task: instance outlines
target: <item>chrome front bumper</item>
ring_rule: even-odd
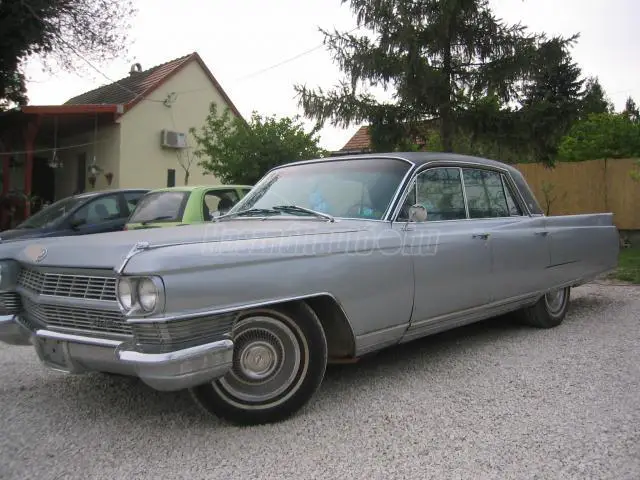
[[[142,353],[130,342],[77,335],[40,329],[33,332],[22,324],[18,316],[12,315],[2,315],[0,319],[0,341],[13,345],[33,345],[41,361],[48,367],[58,371],[75,374],[97,371],[117,373],[139,377],[144,382],[154,389],[162,391],[175,391],[203,384],[225,375],[232,365],[233,357],[233,343],[229,338],[180,350],[163,353]]]

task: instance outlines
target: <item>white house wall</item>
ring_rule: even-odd
[[[157,89],[148,98],[141,101],[120,119],[121,127],[120,170],[119,187],[124,188],[156,188],[167,187],[167,170],[175,168],[176,186],[184,185],[184,170],[179,161],[179,154],[186,165],[192,159],[188,184],[192,185],[221,183],[212,175],[204,175],[202,168],[197,165],[197,161],[193,156],[195,142],[189,133],[188,142],[191,148],[180,152],[161,147],[161,129],[167,129],[187,133],[191,127],[201,128],[209,111],[210,102],[215,101],[222,110],[226,104],[199,64],[194,60]],[[175,98],[170,107],[161,103],[175,91]]]

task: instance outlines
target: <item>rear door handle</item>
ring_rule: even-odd
[[[472,237],[472,238],[477,239],[483,239],[485,240],[489,238],[490,234],[488,233],[481,233],[477,234],[473,234]]]
[[[547,236],[549,232],[547,231],[537,231],[539,232],[535,232],[534,234],[540,236]]]

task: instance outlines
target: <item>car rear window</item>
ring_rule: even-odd
[[[189,196],[189,192],[178,191],[172,192],[160,192],[148,193],[140,199],[134,211],[129,219],[129,223],[162,222],[176,222],[181,221],[187,201]]]

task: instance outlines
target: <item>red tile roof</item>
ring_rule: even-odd
[[[344,153],[348,152],[361,153],[371,152],[371,139],[369,133],[369,126],[361,126],[351,138],[339,151]],[[425,147],[425,141],[421,138],[417,138],[413,141],[420,146],[424,151]],[[429,129],[429,122],[424,122],[423,126]]]
[[[368,131],[368,126],[361,126],[357,131],[351,138],[340,150],[342,152],[358,152],[367,151],[371,148],[370,141],[370,137]]]
[[[192,61],[197,61],[203,69],[228,105],[234,114],[242,118],[239,112],[219,83],[197,53],[194,52],[188,55],[169,61],[140,72],[135,72],[115,82],[84,93],[68,100],[64,105],[78,105],[121,104],[126,105],[125,111],[129,109],[139,101],[149,95],[172,76]]]

